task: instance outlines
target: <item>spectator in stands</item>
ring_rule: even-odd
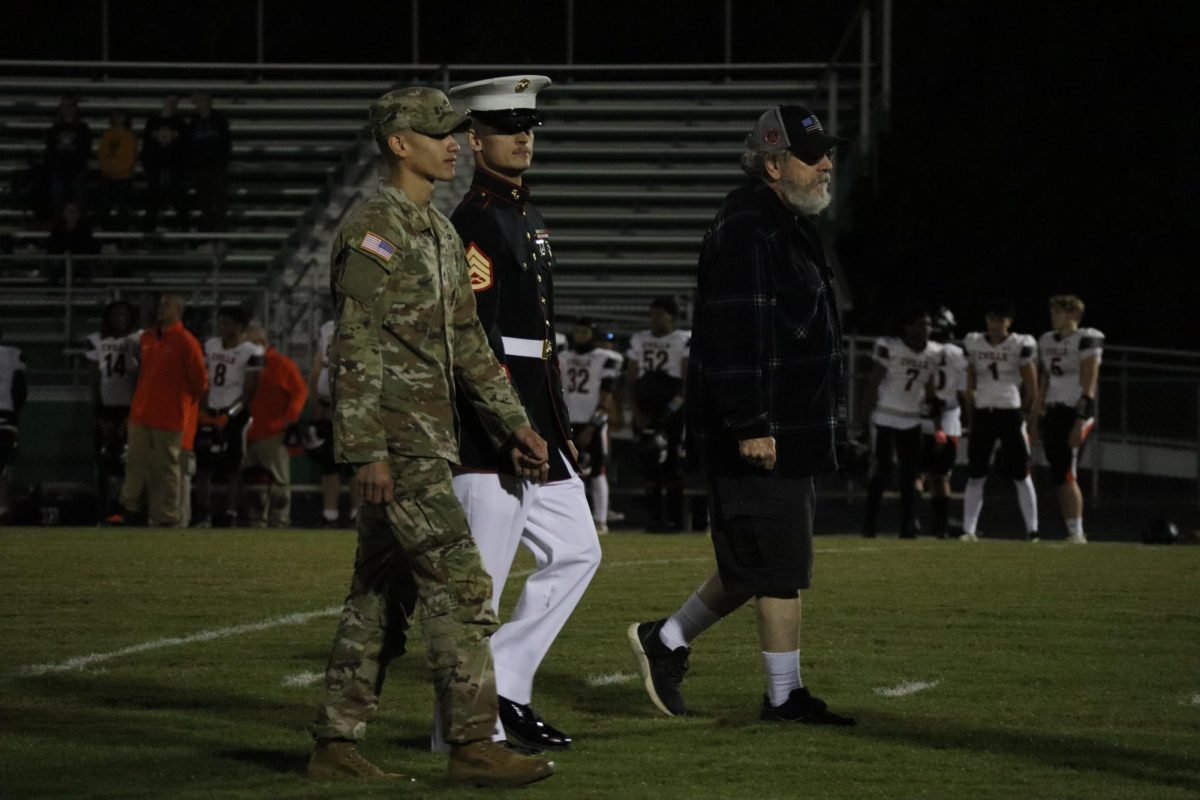
[[[131,130],[128,112],[122,109],[112,111],[110,118],[110,126],[101,137],[98,152],[100,179],[99,208],[104,226],[123,231],[128,225],[130,196],[134,169],[136,165],[138,147],[136,138]]]
[[[308,396],[307,384],[294,361],[271,347],[262,326],[251,325],[247,332],[247,340],[265,350],[264,362],[250,406],[252,420],[247,436],[247,448],[243,480],[247,497],[247,514],[250,527],[286,527],[290,525],[290,455],[284,443],[285,429],[297,423]]]
[[[201,214],[201,231],[220,231],[226,228],[227,196],[227,173],[232,149],[229,124],[224,114],[213,109],[211,96],[203,92],[197,92],[193,97],[195,112],[191,118],[189,128],[189,142],[192,179],[196,194],[196,202]]]
[[[182,455],[185,434],[195,423],[195,407],[208,390],[208,376],[200,343],[184,327],[182,321],[184,301],[179,295],[163,294],[159,300],[156,324],[143,331],[140,340],[140,370],[129,417],[126,474],[121,493],[122,514],[113,515],[107,522],[116,525],[129,524],[143,509],[143,492],[147,497],[148,521],[151,526],[177,527],[181,522],[181,475],[184,462]]]
[[[165,98],[161,111],[149,117],[144,128],[141,155],[147,183],[145,229],[150,233],[157,228],[159,213],[165,202],[169,202],[176,212],[178,228],[185,232],[189,227],[184,176],[187,159],[187,124],[177,112],[178,98],[171,94]]]
[[[140,331],[136,331],[137,311],[131,304],[119,300],[108,304],[103,311],[100,331],[89,336],[86,357],[93,365],[92,378],[98,499],[101,519],[117,511],[110,498],[113,493],[110,487],[124,476],[128,418],[140,361]]]
[[[22,361],[20,349],[0,344],[0,521],[7,515],[9,498],[9,473],[8,468],[17,450],[18,418],[27,397],[25,366]]]
[[[47,240],[47,252],[54,255],[86,256],[81,260],[77,259],[72,262],[73,281],[86,280],[90,279],[93,265],[89,256],[95,255],[98,251],[91,224],[81,206],[71,201],[64,206],[60,215],[56,220]],[[57,285],[64,282],[65,270],[65,262],[52,261],[47,271],[51,282]]]
[[[60,101],[57,118],[46,134],[46,161],[50,184],[53,216],[57,218],[67,204],[72,202],[81,207],[85,206],[85,195],[87,171],[92,145],[92,136],[89,126],[79,118],[75,97],[63,96]]]

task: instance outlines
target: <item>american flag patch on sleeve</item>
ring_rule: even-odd
[[[368,231],[365,234],[359,246],[359,249],[379,257],[385,261],[390,260],[396,251],[396,246],[387,240],[375,233]]]

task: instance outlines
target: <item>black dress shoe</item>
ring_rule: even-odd
[[[543,720],[530,706],[517,703],[502,697],[498,697],[499,717],[507,738],[521,747],[534,750],[565,750],[570,747],[572,739]]]

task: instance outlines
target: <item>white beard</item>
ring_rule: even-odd
[[[807,186],[791,181],[781,180],[779,184],[785,205],[796,214],[805,215],[814,215],[818,214],[827,208],[832,199],[828,190],[829,182],[822,181],[813,186]]]

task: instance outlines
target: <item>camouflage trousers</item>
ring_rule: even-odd
[[[489,639],[499,623],[490,605],[492,584],[469,532],[465,515],[453,492],[448,462],[434,458],[393,457],[390,464],[395,487],[392,500],[384,504],[362,503],[358,518],[358,546],[350,594],[346,599],[325,675],[324,696],[313,731],[315,738],[358,740],[364,736],[367,721],[377,707],[388,663],[404,652],[407,628],[414,611],[418,617],[448,742],[457,744],[491,738],[495,725],[497,702]]]

